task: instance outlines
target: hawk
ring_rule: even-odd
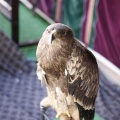
[[[44,98],[40,103],[42,107],[46,108],[50,106],[51,106],[55,109],[57,113],[56,117],[60,117],[62,120],[62,116],[66,116],[68,120],[82,120],[84,117],[84,120],[93,120],[94,118],[95,107],[94,106],[99,86],[99,75],[98,66],[96,60],[94,56],[90,51],[80,44],[80,42],[76,40],[72,31],[69,27],[63,24],[59,23],[54,23],[47,27],[42,36],[42,37],[39,42],[38,45],[36,53],[37,61],[37,73],[38,79],[40,79],[42,83],[46,85],[47,93],[47,97]]]

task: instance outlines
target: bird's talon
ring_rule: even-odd
[[[63,112],[61,111],[57,113],[56,118],[59,118],[62,114],[66,114],[70,119],[70,113],[67,111]]]
[[[58,118],[64,113],[60,111],[60,112],[57,113],[56,118]]]
[[[70,113],[67,111],[65,113],[70,119]]]

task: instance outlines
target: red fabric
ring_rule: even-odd
[[[51,17],[54,3],[54,0],[39,0],[39,7],[47,16]]]
[[[94,49],[104,56],[117,66],[120,68],[120,0],[100,0],[98,6],[98,19],[96,29],[96,36],[95,40]]]

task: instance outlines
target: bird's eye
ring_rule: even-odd
[[[62,34],[65,35],[66,35],[66,31],[62,31]]]
[[[52,28],[53,31],[55,28]]]

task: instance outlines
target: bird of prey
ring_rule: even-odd
[[[95,107],[94,106],[99,86],[99,75],[98,66],[96,60],[94,56],[90,51],[80,44],[80,42],[76,40],[72,31],[69,27],[63,24],[59,23],[54,23],[47,27],[42,36],[42,37],[39,42],[38,45],[36,53],[37,61],[37,73],[38,79],[40,79],[42,83],[46,85],[47,93],[47,97],[44,98],[40,103],[42,107],[46,108],[50,106],[51,106],[55,109],[57,113],[56,117],[60,117],[62,120],[62,116],[67,116],[67,120],[93,120],[94,118]]]

